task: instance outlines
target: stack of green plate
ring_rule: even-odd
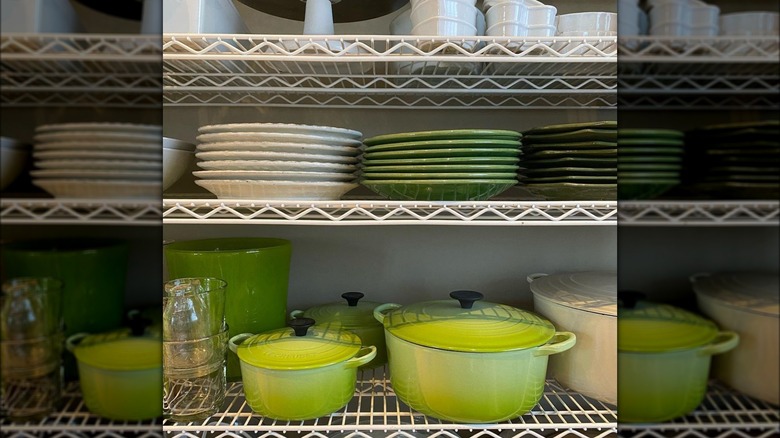
[[[454,130],[414,132],[384,135],[366,139],[362,163],[361,183],[376,193],[393,200],[455,201],[472,201],[485,200],[502,192],[517,184],[521,133],[503,130],[464,129]]]
[[[683,157],[684,135],[682,131],[663,129],[619,129],[618,134],[619,161],[618,166],[619,188],[619,199],[624,200],[649,199],[655,198],[667,192],[672,188],[680,184]]]
[[[692,183],[692,189],[709,197],[738,199],[777,199],[780,193],[780,122],[773,120],[741,123],[734,123],[708,126],[689,132],[687,140],[691,166],[686,166],[687,176]]]
[[[523,163],[527,177],[524,181],[526,189],[536,196],[548,200],[612,200],[616,199],[617,183],[617,121],[599,121],[538,127],[525,132],[523,139],[524,158]]]

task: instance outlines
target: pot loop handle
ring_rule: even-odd
[[[254,334],[248,333],[244,333],[233,336],[229,339],[228,344],[229,348],[232,352],[237,353],[237,349],[240,344],[247,339],[255,335]]]
[[[725,353],[733,349],[738,345],[740,340],[739,336],[736,332],[728,331],[720,331],[711,344],[703,347],[698,354],[702,356],[707,356]]]
[[[526,279],[529,284],[536,280],[536,279],[547,276],[549,275],[545,273],[535,273],[533,274],[528,275]]]
[[[556,332],[553,337],[549,342],[538,347],[534,352],[534,356],[546,356],[563,352],[573,347],[576,342],[576,334],[569,332]]]
[[[300,310],[292,310],[289,315],[290,319],[296,319],[302,317],[303,317],[304,311]]]
[[[378,322],[383,323],[386,315],[385,315],[388,311],[396,309],[402,307],[402,305],[393,303],[383,304],[378,306],[374,309],[373,314],[375,318]]]
[[[363,365],[369,362],[375,358],[377,353],[376,347],[372,345],[372,346],[362,346],[356,355],[345,362],[346,368],[355,368]]]
[[[87,333],[81,332],[83,333],[77,333],[70,336],[66,339],[65,344],[67,350],[74,353],[74,350],[83,339],[90,335]]]

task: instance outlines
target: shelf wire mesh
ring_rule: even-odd
[[[0,219],[5,224],[86,224],[97,225],[101,224],[114,225],[126,224],[131,225],[160,225],[162,218],[161,204],[157,201],[113,200],[83,199],[27,199],[1,198],[0,203]]]

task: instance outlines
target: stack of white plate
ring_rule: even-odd
[[[70,123],[37,126],[33,156],[36,169],[31,172],[33,183],[58,198],[94,198],[109,199],[147,198],[161,199],[162,162],[161,155],[161,126],[123,123]]]
[[[197,152],[198,166],[205,170],[192,172],[197,179],[195,183],[213,193],[219,198],[277,200],[337,200],[344,194],[357,186],[355,174],[361,151],[362,132],[342,128],[306,125],[269,123],[241,123],[202,126],[199,130]]]

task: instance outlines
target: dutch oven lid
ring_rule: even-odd
[[[373,315],[373,309],[377,307],[380,303],[365,301],[360,301],[365,295],[359,292],[346,292],[341,295],[344,301],[331,303],[310,308],[303,312],[303,316],[313,319],[319,323],[323,324],[328,323],[340,323],[344,329],[356,329],[361,328],[376,327],[380,325]]]
[[[457,291],[450,293],[451,300],[422,302],[400,307],[387,313],[384,319],[384,326],[392,334],[402,339],[419,345],[453,351],[474,352],[500,352],[530,348],[544,344],[554,336],[555,328],[551,322],[533,313],[505,305],[481,301],[483,297],[482,293],[471,291]]]
[[[565,273],[556,275],[534,274],[528,276],[531,291],[536,295],[567,307],[610,316],[617,316],[617,276],[615,272],[592,271],[588,272]]]
[[[776,274],[742,272],[744,273],[735,273],[699,274],[691,277],[692,285],[695,292],[702,295],[718,301],[726,305],[742,310],[776,317],[780,316],[780,277]]]
[[[81,339],[71,349],[79,362],[101,369],[120,371],[137,371],[158,368],[162,368],[162,344],[160,338],[145,336],[132,336],[129,328],[118,331],[100,334],[86,335],[75,335],[68,339],[69,343],[75,339]]]
[[[674,306],[646,301],[642,300],[643,294],[634,292],[619,292],[620,305],[618,323],[618,350],[627,352],[650,353],[658,353],[692,349],[709,343],[717,337],[718,329],[714,322],[698,315]]]
[[[296,318],[289,322],[290,327],[265,332],[252,336],[237,346],[237,354],[242,361],[254,366],[269,369],[277,369],[290,370],[319,368],[345,361],[355,356],[361,348],[361,341],[359,337],[348,331],[342,330],[326,325],[315,325],[315,320],[308,318]]]

